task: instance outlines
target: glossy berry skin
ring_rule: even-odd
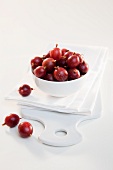
[[[28,122],[23,122],[19,124],[18,129],[19,134],[22,138],[26,138],[31,136],[33,132],[33,126]]]
[[[54,81],[54,77],[53,74],[49,73],[48,72],[44,78],[44,80],[53,81]]]
[[[73,68],[77,67],[80,63],[80,59],[79,59],[78,55],[75,54],[71,56],[67,59],[67,64],[69,68]]]
[[[34,69],[39,66],[41,66],[43,59],[42,58],[37,56],[36,58],[35,56],[35,58],[31,60],[31,65],[32,69]]]
[[[6,125],[10,127],[11,128],[15,127],[19,122],[20,119],[18,115],[16,114],[11,114],[8,116],[6,116],[5,121],[2,125]]]
[[[56,46],[54,49],[49,52],[50,53],[50,57],[54,59],[54,60],[58,60],[62,57],[62,53],[60,48],[57,47],[58,45],[57,43]]]
[[[19,90],[18,90],[20,95],[24,97],[29,96],[30,95],[32,90],[34,89],[29,86],[30,85],[25,84],[23,85],[20,87],[19,86]]]
[[[62,58],[56,61],[56,65],[60,67],[64,67],[67,66],[66,59],[66,57],[64,55]]]
[[[71,68],[73,69],[69,69],[68,72],[68,80],[72,80],[80,78],[80,74],[79,70],[75,69],[77,68]]]
[[[42,59],[50,58],[50,52],[49,52],[45,55],[43,55]]]
[[[34,71],[34,75],[39,78],[43,78],[46,74],[46,68],[45,70],[44,66],[38,66]]]
[[[81,54],[75,54],[79,56],[80,63],[83,63],[84,59],[83,55]]]
[[[78,68],[81,74],[83,75],[87,73],[89,69],[89,65],[84,61],[84,62],[79,64]]]
[[[66,52],[70,51],[65,48],[62,49],[61,50],[62,56],[64,56]]]
[[[67,58],[65,59],[67,59],[74,54],[72,53],[74,52],[69,51],[67,52],[66,52],[64,56]]]
[[[68,73],[67,70],[61,67],[59,67],[55,69],[53,75],[54,73],[54,78],[58,81],[66,81],[68,77]]]
[[[42,65],[46,70],[46,71],[50,73],[51,72],[53,71],[56,64],[56,61],[52,58],[47,58],[43,60]]]

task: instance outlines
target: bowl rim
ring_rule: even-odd
[[[50,84],[72,84],[72,83],[81,81],[86,78],[87,78],[90,72],[91,72],[90,69],[87,73],[80,77],[80,78],[68,81],[69,80],[65,81],[51,81],[45,80],[41,78],[36,77],[33,73],[31,70],[31,73],[34,77],[35,78],[40,81],[43,82]]]

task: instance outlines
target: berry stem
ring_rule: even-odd
[[[58,46],[58,44],[56,44],[56,49]]]

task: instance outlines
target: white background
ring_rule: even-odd
[[[37,141],[37,137],[43,129],[40,124],[36,122],[32,122],[35,128],[35,131],[32,137],[28,139],[22,139],[17,134],[17,128],[10,129],[5,126],[3,127],[0,125],[0,170],[38,170],[36,169],[44,170],[46,169],[51,170],[59,170],[63,169],[68,170],[85,170],[83,169],[92,170],[113,170],[113,74],[113,0],[37,0],[0,0],[0,124],[3,123],[5,116],[12,112],[20,114],[18,106],[14,102],[9,102],[4,100],[5,95],[19,82],[27,70],[29,63],[29,58],[39,54],[49,43],[53,42],[57,43],[61,42],[68,43],[74,43],[78,45],[84,45],[105,46],[109,48],[109,57],[101,86],[101,91],[103,112],[101,118],[79,127],[80,131],[84,137],[82,142],[76,145],[69,147],[52,147],[41,144]]]

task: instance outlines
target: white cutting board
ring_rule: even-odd
[[[38,138],[42,143],[53,146],[67,146],[74,145],[78,143],[82,140],[82,137],[78,130],[78,126],[81,122],[86,121],[90,119],[94,119],[100,117],[102,110],[101,103],[101,99],[100,92],[99,92],[92,114],[87,116],[85,115],[79,115],[67,114],[55,112],[48,111],[42,110],[38,110],[30,107],[22,106],[21,107],[21,111],[22,117],[26,118],[27,119],[35,120],[40,122],[44,125],[45,129],[44,130]],[[58,133],[59,132],[65,132],[65,135],[63,136],[59,136]]]

